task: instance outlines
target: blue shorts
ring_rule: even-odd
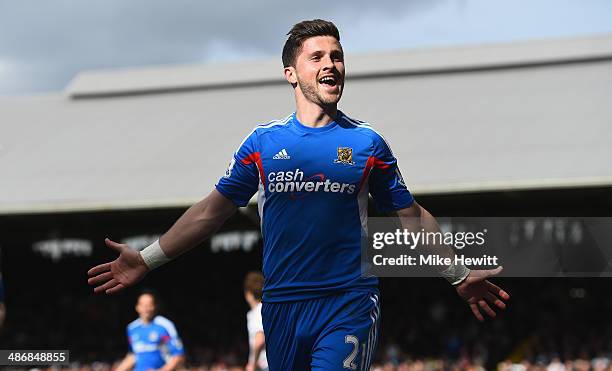
[[[323,297],[298,301],[277,303],[263,303],[262,312],[264,331],[266,338],[266,352],[270,371],[333,370],[369,370],[376,348],[379,332],[380,307],[377,293],[349,291]]]

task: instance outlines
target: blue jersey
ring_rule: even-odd
[[[184,354],[183,346],[173,323],[163,316],[156,316],[153,321],[147,324],[138,319],[130,323],[127,328],[128,341],[130,350],[135,356],[135,371],[145,371],[149,369],[157,369],[163,367],[166,362],[168,357],[180,355]]]
[[[366,230],[368,195],[372,195],[380,212],[386,212],[411,206],[414,200],[404,183],[390,148],[384,139],[369,124],[352,119],[339,111],[336,120],[321,128],[311,128],[300,123],[294,113],[285,119],[258,126],[245,138],[235,153],[226,173],[215,186],[218,191],[239,206],[245,206],[253,195],[258,191],[258,203],[264,246],[263,250],[264,302],[278,302],[314,298],[344,290],[377,292],[378,280],[374,277],[361,277],[361,239]]]

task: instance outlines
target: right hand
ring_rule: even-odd
[[[92,268],[88,272],[88,284],[94,286],[94,292],[97,293],[105,292],[107,294],[113,294],[142,280],[149,270],[139,252],[131,249],[125,244],[119,244],[107,238],[105,240],[106,245],[119,253],[119,256],[114,261],[102,264]]]

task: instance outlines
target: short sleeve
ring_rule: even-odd
[[[385,213],[409,207],[413,204],[414,200],[413,196],[407,188],[398,166],[397,161],[386,141],[378,133],[375,137],[373,154],[369,161],[372,168],[369,181],[369,189],[370,193],[374,199],[377,208],[381,213]]]
[[[243,142],[235,153],[231,160],[227,170],[216,185],[216,189],[227,198],[240,207],[246,206],[253,195],[257,192],[259,184],[259,169],[261,169],[261,159],[257,144],[255,130]]]
[[[169,321],[164,321],[163,327],[165,332],[162,336],[162,341],[167,345],[169,354],[175,356],[184,354],[184,351],[182,342],[178,335],[178,333],[173,323]]]
[[[262,332],[264,331],[262,317],[261,311],[263,307],[259,304],[254,313],[253,320],[253,330],[256,332]]]

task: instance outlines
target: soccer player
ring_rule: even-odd
[[[264,278],[261,272],[250,272],[245,276],[244,287],[244,293],[245,299],[251,308],[247,314],[247,327],[249,343],[249,356],[247,365],[245,371],[268,370],[265,347],[265,339],[261,312],[262,304],[261,302],[263,290]]]
[[[118,371],[125,371],[133,369],[137,371],[148,371],[152,370],[171,371],[178,369],[184,361],[184,350],[176,329],[173,323],[165,317],[156,314],[157,302],[155,295],[148,290],[139,295],[135,309],[140,317],[127,325],[127,334],[129,346],[129,352],[116,369]]]
[[[361,275],[361,238],[366,226],[368,195],[373,197],[379,211],[399,218],[406,228],[422,228],[429,232],[439,232],[435,218],[416,202],[404,183],[395,158],[388,144],[373,126],[350,117],[336,107],[344,90],[345,62],[338,30],[333,23],[321,19],[297,23],[290,31],[282,53],[285,78],[293,89],[297,110],[285,118],[255,127],[239,145],[225,174],[208,196],[188,209],[160,239],[140,252],[106,238],[106,244],[120,254],[116,260],[96,266],[89,271],[89,282],[96,292],[115,293],[139,281],[152,269],[171,260],[209,237],[241,206],[245,206],[256,192],[264,241],[263,256],[264,287],[262,312],[269,370],[369,370],[376,347],[380,315],[377,277]],[[496,314],[491,305],[504,308],[509,295],[486,279],[502,270],[468,270],[465,266],[449,265],[439,272],[453,285],[478,319],[483,320],[482,310],[493,318]],[[446,255],[453,255],[452,249],[444,247]]]

